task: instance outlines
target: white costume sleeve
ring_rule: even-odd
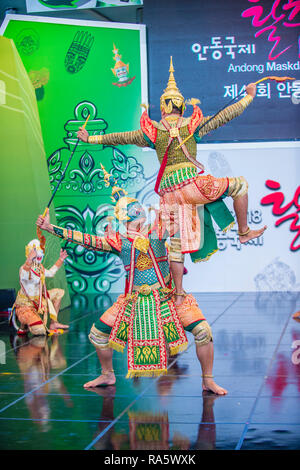
[[[50,278],[54,277],[59,268],[55,265],[53,265],[49,270],[45,269],[45,277],[50,277]]]
[[[20,271],[20,277],[21,281],[25,281],[29,280],[29,277],[30,271],[26,271],[25,269],[21,268]]]

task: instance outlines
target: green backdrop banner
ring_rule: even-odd
[[[2,28],[3,34],[13,39],[35,89],[37,99],[48,166],[51,188],[53,190],[76,143],[76,132],[90,113],[87,129],[89,133],[96,134],[137,129],[142,111],[140,104],[147,101],[147,85],[145,27],[140,25],[126,25],[35,17],[9,16]],[[63,183],[54,199],[58,224],[82,231],[102,235],[106,224],[106,217],[111,211],[110,190],[105,187],[100,162],[118,178],[118,183],[126,189],[130,195],[135,196],[153,186],[153,163],[148,162],[148,168],[144,165],[146,152],[131,146],[120,148],[79,143],[75,152]],[[73,292],[82,293],[107,292],[113,283],[119,280],[124,271],[114,256],[88,251],[79,246],[67,247],[69,257],[66,263],[66,271],[69,284]]]
[[[12,40],[0,36],[0,119],[1,163],[0,180],[1,212],[0,249],[1,262],[0,279],[0,289],[11,288],[19,289],[19,268],[25,261],[25,246],[31,240],[37,237],[35,222],[38,214],[42,211],[51,195],[42,136],[36,101],[35,93],[18,53]],[[46,254],[44,265],[49,268],[59,258],[60,242],[52,237],[47,237]],[[69,306],[70,302],[64,269],[60,269],[54,279],[49,279],[48,288],[57,287],[64,288],[66,292],[63,300],[62,307]],[[50,215],[55,220],[54,209]]]

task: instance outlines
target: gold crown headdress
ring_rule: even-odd
[[[127,191],[120,187],[116,186],[116,181],[114,177],[105,170],[104,166],[100,163],[104,176],[105,186],[107,187],[112,186],[112,195],[111,197],[112,201],[116,203],[114,210],[115,217],[120,221],[125,221],[130,219],[127,215],[127,206],[133,202],[137,202],[137,199],[129,197],[127,197]]]
[[[25,247],[25,254],[26,258],[28,257],[31,251],[31,250],[36,249],[41,249],[45,254],[45,249],[42,245],[40,241],[41,240],[35,239],[33,240],[31,240]]]
[[[172,56],[170,56],[170,63],[169,74],[170,72],[168,83],[166,88],[161,96],[160,101],[160,107],[162,111],[164,110],[169,115],[172,111],[172,103],[179,108],[182,106],[182,114],[185,109],[186,104],[193,106],[201,102],[196,98],[192,98],[185,101],[183,96],[177,86],[174,76],[174,69],[172,60]],[[167,99],[168,103],[165,103]]]
[[[36,230],[38,239],[31,240],[25,247],[25,254],[26,258],[27,258],[31,250],[35,248],[40,248],[43,252],[45,255],[45,249],[46,239],[41,230],[38,226]],[[35,242],[31,245],[30,244],[31,242]]]
[[[174,76],[174,69],[172,61],[172,55],[170,59],[169,78],[167,86],[160,98],[160,104],[161,110],[164,110],[169,115],[172,111],[172,103],[179,108],[183,105],[183,111],[185,106],[184,103],[184,98],[177,86]],[[166,100],[170,100],[167,104]]]

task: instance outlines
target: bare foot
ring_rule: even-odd
[[[262,235],[267,228],[267,226],[264,226],[264,227],[258,230],[250,230],[250,232],[246,235],[242,235],[244,236],[239,235],[239,237],[240,243],[244,244],[245,243],[252,239],[257,238]]]
[[[300,311],[296,311],[298,312],[295,312],[292,316],[293,319],[299,321],[300,321]]]
[[[182,304],[184,300],[185,297],[183,296],[174,294],[174,298],[173,299],[176,306],[178,306]]]
[[[91,388],[101,386],[105,386],[114,385],[116,381],[115,374],[112,372],[108,372],[110,373],[102,374],[100,376],[93,380],[88,382],[83,385],[84,388]]]
[[[217,395],[225,395],[228,393],[227,390],[217,385],[212,378],[203,378],[202,387],[204,391],[209,391],[214,393]]]
[[[63,334],[64,332],[64,330],[62,329],[54,328],[56,329],[49,328],[48,336],[53,336],[54,334],[54,336]]]
[[[69,329],[69,325],[65,325],[58,322],[52,322],[50,325],[50,329]]]

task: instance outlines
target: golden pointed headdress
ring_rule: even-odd
[[[180,92],[177,86],[174,76],[174,69],[172,61],[172,55],[170,59],[169,78],[167,86],[160,98],[160,104],[161,110],[164,110],[169,115],[172,111],[172,103],[179,108],[183,106],[182,110],[184,110],[184,98]],[[170,100],[167,104],[166,100]]]
[[[114,177],[105,170],[104,165],[100,164],[103,172],[105,184],[106,187],[112,186],[112,195],[111,197],[112,201],[116,203],[114,210],[115,217],[120,221],[125,221],[130,219],[127,215],[127,206],[133,202],[137,202],[137,199],[133,198],[127,196],[128,193],[122,188],[116,186],[116,181]]]

